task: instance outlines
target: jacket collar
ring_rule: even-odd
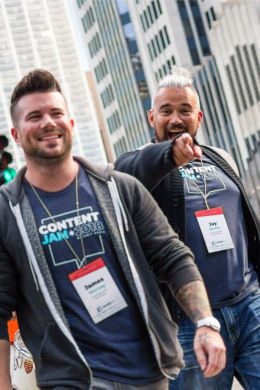
[[[104,182],[110,180],[114,165],[110,163],[106,164],[102,164],[92,163],[84,158],[76,156],[72,157],[77,161],[84,167],[89,174]],[[5,195],[12,203],[14,205],[18,203],[23,193],[23,187],[22,185],[25,173],[26,173],[26,165],[17,172],[17,174],[13,180],[7,184],[1,187],[1,190]]]

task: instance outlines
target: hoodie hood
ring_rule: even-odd
[[[105,181],[111,180],[112,173],[114,169],[114,164],[110,163],[105,164],[97,163],[92,163],[85,159],[81,157],[74,157],[74,161],[75,160],[85,167],[85,168],[90,175],[94,176],[99,179]]]

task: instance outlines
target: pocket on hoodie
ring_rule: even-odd
[[[167,315],[162,308],[159,303],[155,301],[152,297],[149,297],[149,325],[160,346],[161,357],[163,357],[165,368],[167,368],[167,365],[172,366],[173,361],[176,366],[180,368],[183,366],[182,355],[182,351],[181,347],[177,338],[178,328],[177,324],[172,321]]]
[[[71,384],[71,388],[74,388],[72,384],[79,381],[79,378],[84,378],[85,385],[88,381],[88,370],[81,360],[74,347],[71,343],[58,327],[55,323],[49,323],[46,327],[43,340],[40,349],[40,355],[38,371],[38,379],[39,385],[61,385],[67,386]],[[75,388],[79,388],[76,385]]]

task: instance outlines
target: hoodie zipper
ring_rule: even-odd
[[[43,276],[41,272],[34,253],[28,236],[25,227],[21,213],[20,207],[19,205],[13,206],[10,201],[9,203],[12,211],[16,219],[17,225],[24,243],[31,270],[36,287],[37,291],[41,290],[45,300],[45,302],[49,309],[57,325],[67,339],[71,342],[80,358],[89,371],[90,377],[90,381],[92,381],[93,374],[87,362],[78,346],[73,337],[68,329],[65,325],[56,308],[53,302],[50,294],[46,286]]]

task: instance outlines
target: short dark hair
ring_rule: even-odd
[[[60,85],[51,72],[43,69],[36,69],[31,71],[21,79],[15,87],[12,94],[11,99],[10,113],[13,121],[14,119],[14,111],[17,104],[22,97],[28,94],[39,92],[49,92],[56,91],[62,93]]]

